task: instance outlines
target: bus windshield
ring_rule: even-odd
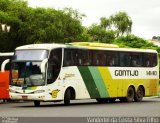
[[[20,86],[40,86],[45,84],[45,81],[42,73],[41,72],[40,68],[41,62],[13,62],[12,65],[12,78],[11,85]]]

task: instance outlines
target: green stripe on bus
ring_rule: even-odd
[[[96,85],[98,89],[99,93],[102,99],[103,98],[109,97],[109,95],[107,91],[104,83],[100,73],[97,67],[89,67],[89,69],[93,78]]]
[[[88,67],[79,66],[78,68],[82,76],[84,82],[88,91],[91,98],[100,98],[100,95],[97,89],[96,85],[92,76]]]

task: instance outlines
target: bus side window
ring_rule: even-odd
[[[153,53],[145,53],[144,56],[144,66],[147,67],[155,67],[157,64],[157,54]]]
[[[120,66],[123,67],[129,67],[130,65],[130,61],[131,59],[128,53],[124,52],[120,52],[120,61],[119,59],[120,63]]]
[[[98,66],[99,64],[98,54],[97,51],[92,51],[92,55],[93,53],[92,58],[92,65],[94,66]]]
[[[107,51],[106,54],[107,59],[106,57],[107,61],[106,65],[109,66],[118,66],[119,64],[119,59],[118,52],[115,52]]]
[[[73,59],[72,57],[73,60],[72,60],[75,66],[86,66],[90,65],[91,60],[90,59],[90,55],[88,50],[83,50],[77,49],[72,51],[72,55]]]
[[[80,65],[79,61],[80,62],[78,50],[74,49],[73,51],[72,49],[72,56],[73,60],[72,58],[73,62],[74,67],[75,66],[79,66]]]
[[[82,64],[84,66],[89,66],[91,62],[90,61],[91,57],[90,59],[90,52],[88,50],[84,50],[84,52],[83,50],[81,54]]]
[[[64,59],[63,66],[73,66],[73,61],[72,54],[72,50],[68,49],[65,49],[64,52]]]
[[[151,60],[153,60],[152,65],[152,67],[155,67],[157,64],[157,54],[151,54],[153,55],[153,59]]]
[[[99,52],[98,56],[99,62],[99,66],[105,66],[106,64],[106,55],[104,51],[100,51],[102,52]]]
[[[82,60],[83,56],[83,51],[79,50],[78,51],[78,55],[77,53],[78,57],[77,56],[78,60],[78,65],[81,66],[83,65],[83,60],[82,62],[83,58]]]
[[[132,52],[131,54],[130,52],[131,60],[131,67],[142,67],[143,66],[142,62],[143,64],[142,59],[142,55],[143,57],[142,53]]]

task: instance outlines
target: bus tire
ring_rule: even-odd
[[[39,107],[40,105],[40,101],[34,101],[34,105],[35,107]]]
[[[136,93],[135,92],[135,96],[134,100],[137,102],[138,102],[142,101],[144,94],[145,93],[143,87],[141,86],[139,86]]]
[[[126,100],[128,102],[133,102],[135,93],[133,87],[129,87],[127,91],[127,95]]]
[[[65,106],[70,105],[71,94],[70,89],[68,89],[65,91],[64,100],[64,105],[67,105]]]

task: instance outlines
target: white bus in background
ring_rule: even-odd
[[[34,101],[34,106],[39,106],[41,101],[64,101],[65,105],[70,105],[70,100],[83,99],[95,99],[101,103],[108,102],[112,102],[116,99],[129,102],[136,101],[142,101],[143,96],[153,96],[157,95],[158,89],[159,74],[158,55],[156,50],[120,48],[114,45],[101,44],[95,43],[82,43],[60,44],[37,44],[22,46],[15,49],[14,57],[12,60],[12,74],[10,86],[10,95],[11,99],[18,100],[29,100]]]
[[[0,99],[3,99],[4,101],[9,99],[10,98],[9,95],[9,87],[10,75],[10,71],[11,67],[10,63],[5,66],[5,70],[0,71]],[[11,59],[14,53],[12,52],[8,52],[10,53],[0,53],[0,66],[2,66],[2,69],[6,63],[4,61],[7,59]],[[9,60],[8,61],[9,63]]]
[[[14,54],[13,52],[9,52],[7,53],[0,53],[0,66],[1,66],[3,62],[7,59],[11,59]],[[6,70],[10,70],[10,68],[9,64],[8,64],[5,69]]]

